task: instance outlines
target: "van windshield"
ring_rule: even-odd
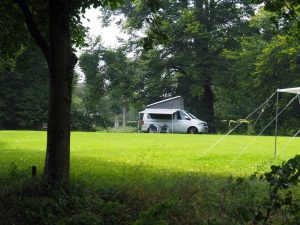
[[[197,117],[190,113],[188,113],[190,117],[191,116],[193,119],[197,119]]]

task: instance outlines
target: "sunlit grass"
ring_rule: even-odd
[[[20,224],[208,224],[251,224],[256,215],[256,210],[266,206],[264,200],[268,198],[269,189],[266,181],[252,177],[243,179],[237,177],[251,175],[259,169],[261,173],[269,169],[272,164],[277,164],[292,157],[298,153],[300,138],[278,137],[278,156],[274,161],[274,137],[236,136],[228,136],[216,145],[223,136],[219,135],[149,134],[143,133],[109,133],[87,132],[73,132],[71,146],[71,177],[70,184],[67,189],[53,190],[52,194],[44,191],[43,186],[39,185],[40,177],[31,179],[30,166],[37,165],[38,174],[42,175],[45,157],[46,141],[46,132],[22,131],[0,131],[0,198],[6,201],[0,201],[0,221],[11,221],[6,224],[19,224],[15,222],[23,221]],[[284,218],[272,224],[283,224]],[[281,217],[280,212],[274,217],[274,221]],[[297,197],[295,202],[299,202]]]
[[[223,135],[201,135],[167,134],[123,133],[74,132],[71,137],[71,172],[72,176],[76,176],[84,174],[102,175],[106,173],[113,173],[119,176],[127,172],[133,168],[145,168],[156,171],[177,172],[195,172],[203,174],[221,176],[240,176],[249,175],[258,170],[265,170],[269,168],[271,164],[280,162],[288,159],[299,153],[300,138],[278,137],[277,161],[274,161],[274,137],[238,136],[228,136],[215,146],[211,148]],[[11,163],[15,163],[19,169],[26,169],[33,165],[37,165],[39,173],[42,173],[45,156],[46,136],[46,132],[22,131],[0,131],[0,173],[7,174]]]

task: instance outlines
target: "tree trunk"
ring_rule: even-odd
[[[128,113],[128,104],[127,100],[125,100],[123,108],[123,125],[122,123],[123,127],[126,127],[127,125],[127,119],[128,115],[127,117]]]
[[[119,115],[115,115],[114,122],[114,128],[118,128],[119,126]]]
[[[70,161],[70,122],[71,100],[71,88],[72,84],[73,70],[77,60],[71,49],[69,26],[69,0],[49,0],[50,14],[49,13],[50,36],[49,61],[48,60],[50,74],[49,85],[50,92],[49,95],[49,108],[47,142],[47,148],[44,172],[44,179],[47,184],[57,183],[66,183],[69,177]]]
[[[209,125],[209,132],[211,133],[215,133],[216,131],[215,122],[214,103],[214,98],[213,89],[212,91],[210,80],[206,80],[203,86],[204,90],[204,92],[202,98],[203,107],[206,113],[205,114],[207,118],[206,119]]]

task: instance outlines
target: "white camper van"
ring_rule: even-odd
[[[179,96],[176,97],[172,98],[148,105],[145,110],[139,112],[140,116],[139,115],[140,120],[139,123],[141,127],[141,131],[144,132],[157,133],[155,132],[168,133],[192,133],[190,134],[199,133],[208,133],[208,127],[206,122],[200,120],[193,115],[183,110],[183,98]]]

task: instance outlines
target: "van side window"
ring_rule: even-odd
[[[184,119],[189,116],[185,113],[186,112],[180,111],[180,115],[182,119]]]
[[[143,118],[144,114],[142,113],[140,113],[139,116],[139,120],[143,120]]]
[[[152,113],[148,114],[147,118],[152,119],[164,119],[167,120],[165,119],[169,120],[170,119],[171,120],[172,119],[172,115],[168,114],[150,114]]]
[[[182,120],[182,118],[179,111],[176,112],[177,118],[178,120]]]

